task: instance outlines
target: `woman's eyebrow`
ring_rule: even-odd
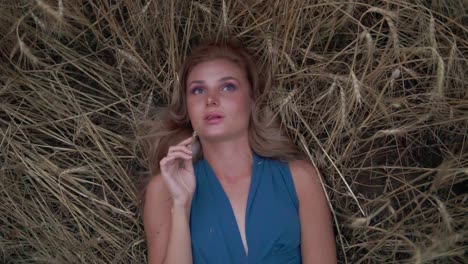
[[[195,83],[196,84],[202,84],[205,82],[201,80],[195,80],[191,82],[188,84],[190,85]]]
[[[234,80],[238,82],[240,81],[236,78],[231,76],[227,76],[225,77],[224,77],[218,80],[218,82],[223,82],[229,80]],[[202,80],[195,80],[191,82],[190,81],[189,86],[193,84],[202,84],[206,83]]]
[[[220,79],[219,78],[219,82],[223,82],[229,80],[234,80],[238,82],[239,82],[237,78],[236,80],[236,78],[231,76],[226,76],[228,77],[224,77]]]

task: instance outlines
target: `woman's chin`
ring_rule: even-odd
[[[235,137],[236,136],[231,133],[223,129],[208,129],[200,133],[200,137],[202,137],[207,141],[211,142],[215,142],[226,141],[231,139]]]
[[[202,136],[206,141],[212,142],[216,142],[223,141],[229,139],[229,135],[228,135],[225,133],[218,132],[220,133],[209,132],[211,133],[207,133]]]

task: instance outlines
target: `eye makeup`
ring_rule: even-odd
[[[203,90],[203,88],[199,86],[196,86],[192,88],[191,87],[190,92],[193,94],[200,94]]]
[[[225,83],[225,85],[224,83],[222,87],[224,92],[226,90],[229,91],[233,91],[237,89],[237,86],[233,83]],[[224,89],[227,88],[229,89]]]

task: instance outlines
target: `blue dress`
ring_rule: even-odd
[[[205,159],[198,161],[194,166],[197,184],[192,203],[190,221],[192,244],[193,264],[238,264],[242,263],[259,264],[294,264],[301,263],[300,237],[300,223],[297,196],[288,164],[275,160],[263,157],[253,153],[254,159],[250,187],[247,204],[245,225],[248,254],[245,252],[240,234],[230,202],[222,186],[215,175],[213,170]]]

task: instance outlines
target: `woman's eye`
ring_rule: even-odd
[[[226,91],[232,91],[236,89],[236,86],[232,84],[227,84],[223,86],[223,90]]]
[[[199,94],[203,93],[203,88],[199,87],[196,87],[192,88],[191,92],[194,94]]]

